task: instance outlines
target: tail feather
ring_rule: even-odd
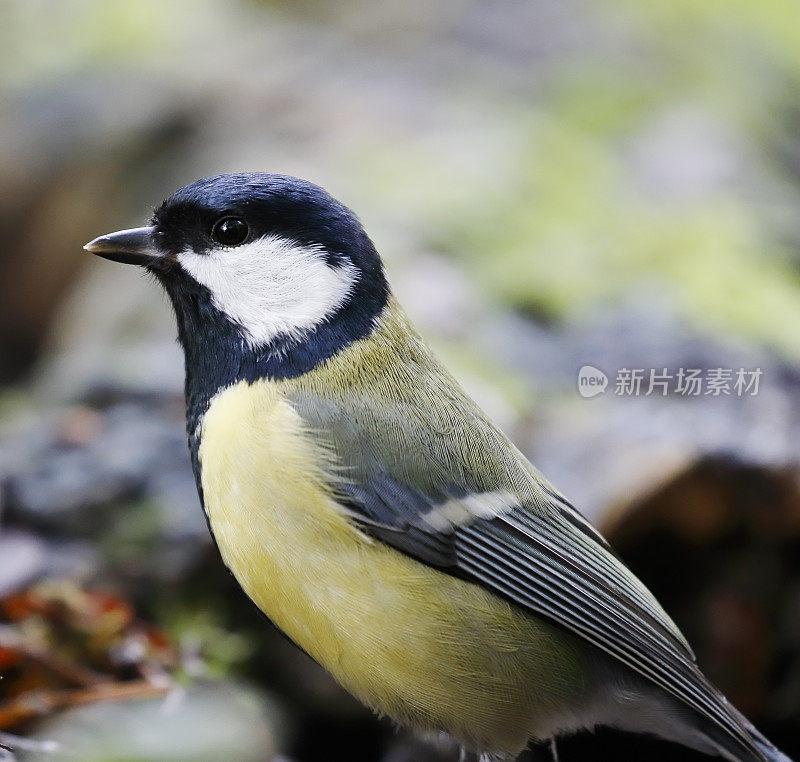
[[[779,750],[725,699],[725,705],[740,724],[746,738],[733,737],[727,730],[703,717],[693,713],[681,712],[678,720],[673,726],[673,740],[680,739],[686,744],[706,753],[716,751],[717,755],[731,762],[793,762],[788,756]]]
[[[752,733],[752,737],[755,744],[764,756],[766,762],[793,762],[788,756],[778,749],[766,738],[753,728]]]
[[[721,705],[732,721],[724,726],[638,679],[623,683],[618,679],[608,686],[598,703],[587,706],[581,722],[582,727],[589,728],[605,725],[625,731],[649,735],[680,743],[703,753],[720,757],[730,762],[793,762],[788,756],[779,750],[714,688]],[[737,727],[736,734],[731,733],[729,725]]]
[[[742,715],[728,704],[731,710],[740,721],[747,734],[747,742],[745,746],[740,739],[733,737],[717,725],[704,718],[683,716],[684,733],[683,742],[702,751],[703,741],[715,749],[718,755],[730,762],[793,762],[789,757],[778,749],[764,736]]]

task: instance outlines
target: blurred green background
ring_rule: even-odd
[[[176,760],[446,760],[451,751],[420,746],[362,710],[253,612],[216,559],[194,491],[182,430],[182,362],[166,300],[141,273],[87,256],[80,247],[96,235],[143,223],[159,200],[196,177],[227,171],[263,170],[297,175],[321,184],[357,212],[386,260],[391,281],[416,323],[475,397],[561,489],[605,531],[683,626],[710,676],[787,750],[800,751],[800,340],[800,7],[795,0],[560,2],[556,0],[339,2],[0,0],[0,594],[6,601],[0,628],[0,730],[24,737],[15,746],[19,759]],[[613,377],[622,368],[762,368],[758,396],[626,397],[613,394]],[[61,659],[91,669],[125,690],[143,690],[133,702],[109,702],[90,679],[57,669]],[[612,380],[607,393],[588,400],[576,393],[576,373],[585,363],[603,369]],[[21,711],[32,690],[69,697],[45,712]],[[566,749],[561,759],[590,759],[604,739]],[[164,699],[152,698],[170,679],[182,687]],[[622,745],[615,758],[645,754]]]

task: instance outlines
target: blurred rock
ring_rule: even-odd
[[[0,320],[6,328],[0,337],[0,382],[14,380],[34,362],[57,305],[88,257],[80,250],[84,243],[106,230],[111,221],[142,215],[142,176],[150,173],[149,164],[161,156],[164,172],[170,164],[166,158],[178,139],[185,139],[191,128],[190,106],[167,84],[159,79],[129,78],[110,73],[60,82],[58,87],[45,87],[5,95],[0,122],[0,261],[4,275],[0,289]]]
[[[5,521],[59,538],[45,545],[47,573],[85,575],[98,571],[98,549],[102,548],[103,563],[122,570],[134,580],[181,579],[186,571],[194,567],[211,542],[196,491],[185,439],[181,401],[116,398],[116,402],[105,401],[102,407],[74,406],[55,413],[31,414],[0,439],[0,492],[4,497]],[[80,544],[81,540],[92,540],[94,549]]]
[[[3,531],[0,535],[0,586],[0,597],[3,597],[36,579],[47,568],[45,542],[33,535],[27,533]]]
[[[52,527],[84,525],[91,532],[93,513],[98,508],[121,500],[142,499],[151,493],[154,478],[170,470],[182,471],[188,464],[185,439],[178,418],[166,418],[161,410],[135,403],[123,403],[99,412],[83,408],[80,414],[92,419],[91,428],[84,441],[76,441],[77,432],[64,432],[65,419],[74,419],[77,413],[69,410],[61,415],[60,428],[50,429],[50,436],[43,437],[34,429],[30,434],[37,443],[27,455],[26,462],[8,470],[4,479],[9,516],[41,521]],[[5,442],[5,448],[19,446],[20,434],[12,442]]]
[[[218,762],[223,759],[241,762],[270,762],[286,729],[284,719],[272,701],[261,692],[230,682],[194,684],[182,694],[161,699],[98,704],[78,707],[43,722],[32,737],[58,744],[60,751],[54,754],[19,753],[20,762],[55,762],[71,760],[78,762],[108,762],[113,759],[131,762]]]
[[[475,762],[475,758],[471,755],[463,755],[459,746],[451,740],[444,737],[439,740],[405,739],[395,744],[383,758],[380,762]]]
[[[86,543],[57,540],[47,540],[31,533],[16,530],[0,529],[0,597],[4,597],[42,577],[69,577],[75,579],[82,579],[90,576],[97,571],[99,565],[96,551],[92,546]]]
[[[494,311],[477,328],[477,337],[486,354],[517,369],[532,385],[531,407],[526,428],[517,430],[517,439],[528,456],[591,520],[601,524],[611,506],[633,499],[705,456],[727,454],[743,462],[777,467],[797,465],[800,451],[800,371],[772,353],[743,341],[699,331],[678,318],[665,298],[646,299],[644,293],[620,305],[595,312],[560,326],[545,326],[513,313]],[[757,395],[698,396],[647,394],[649,371],[676,373],[681,369],[762,369]],[[610,381],[605,392],[588,400],[579,396],[577,384],[578,369],[589,364],[604,372]],[[622,368],[645,369],[645,378],[639,396],[616,395],[615,379]]]

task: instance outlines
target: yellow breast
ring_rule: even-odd
[[[253,384],[238,384],[217,394],[204,418],[199,453],[206,510],[222,557],[250,598],[290,637],[363,702],[401,722],[432,730],[444,730],[483,749],[516,751],[583,685],[580,651],[570,636],[517,610],[481,588],[426,566],[359,532],[336,503],[329,479],[336,465],[308,432],[278,383],[260,381]]]

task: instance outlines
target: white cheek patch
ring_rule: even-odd
[[[180,253],[177,258],[182,268],[198,282],[209,289],[215,306],[242,327],[251,346],[265,345],[281,333],[297,338],[332,315],[345,301],[352,291],[357,279],[357,270],[349,263],[335,268],[326,263],[323,247],[301,245],[291,240],[271,235],[237,247],[213,250],[204,254],[188,251]]]

